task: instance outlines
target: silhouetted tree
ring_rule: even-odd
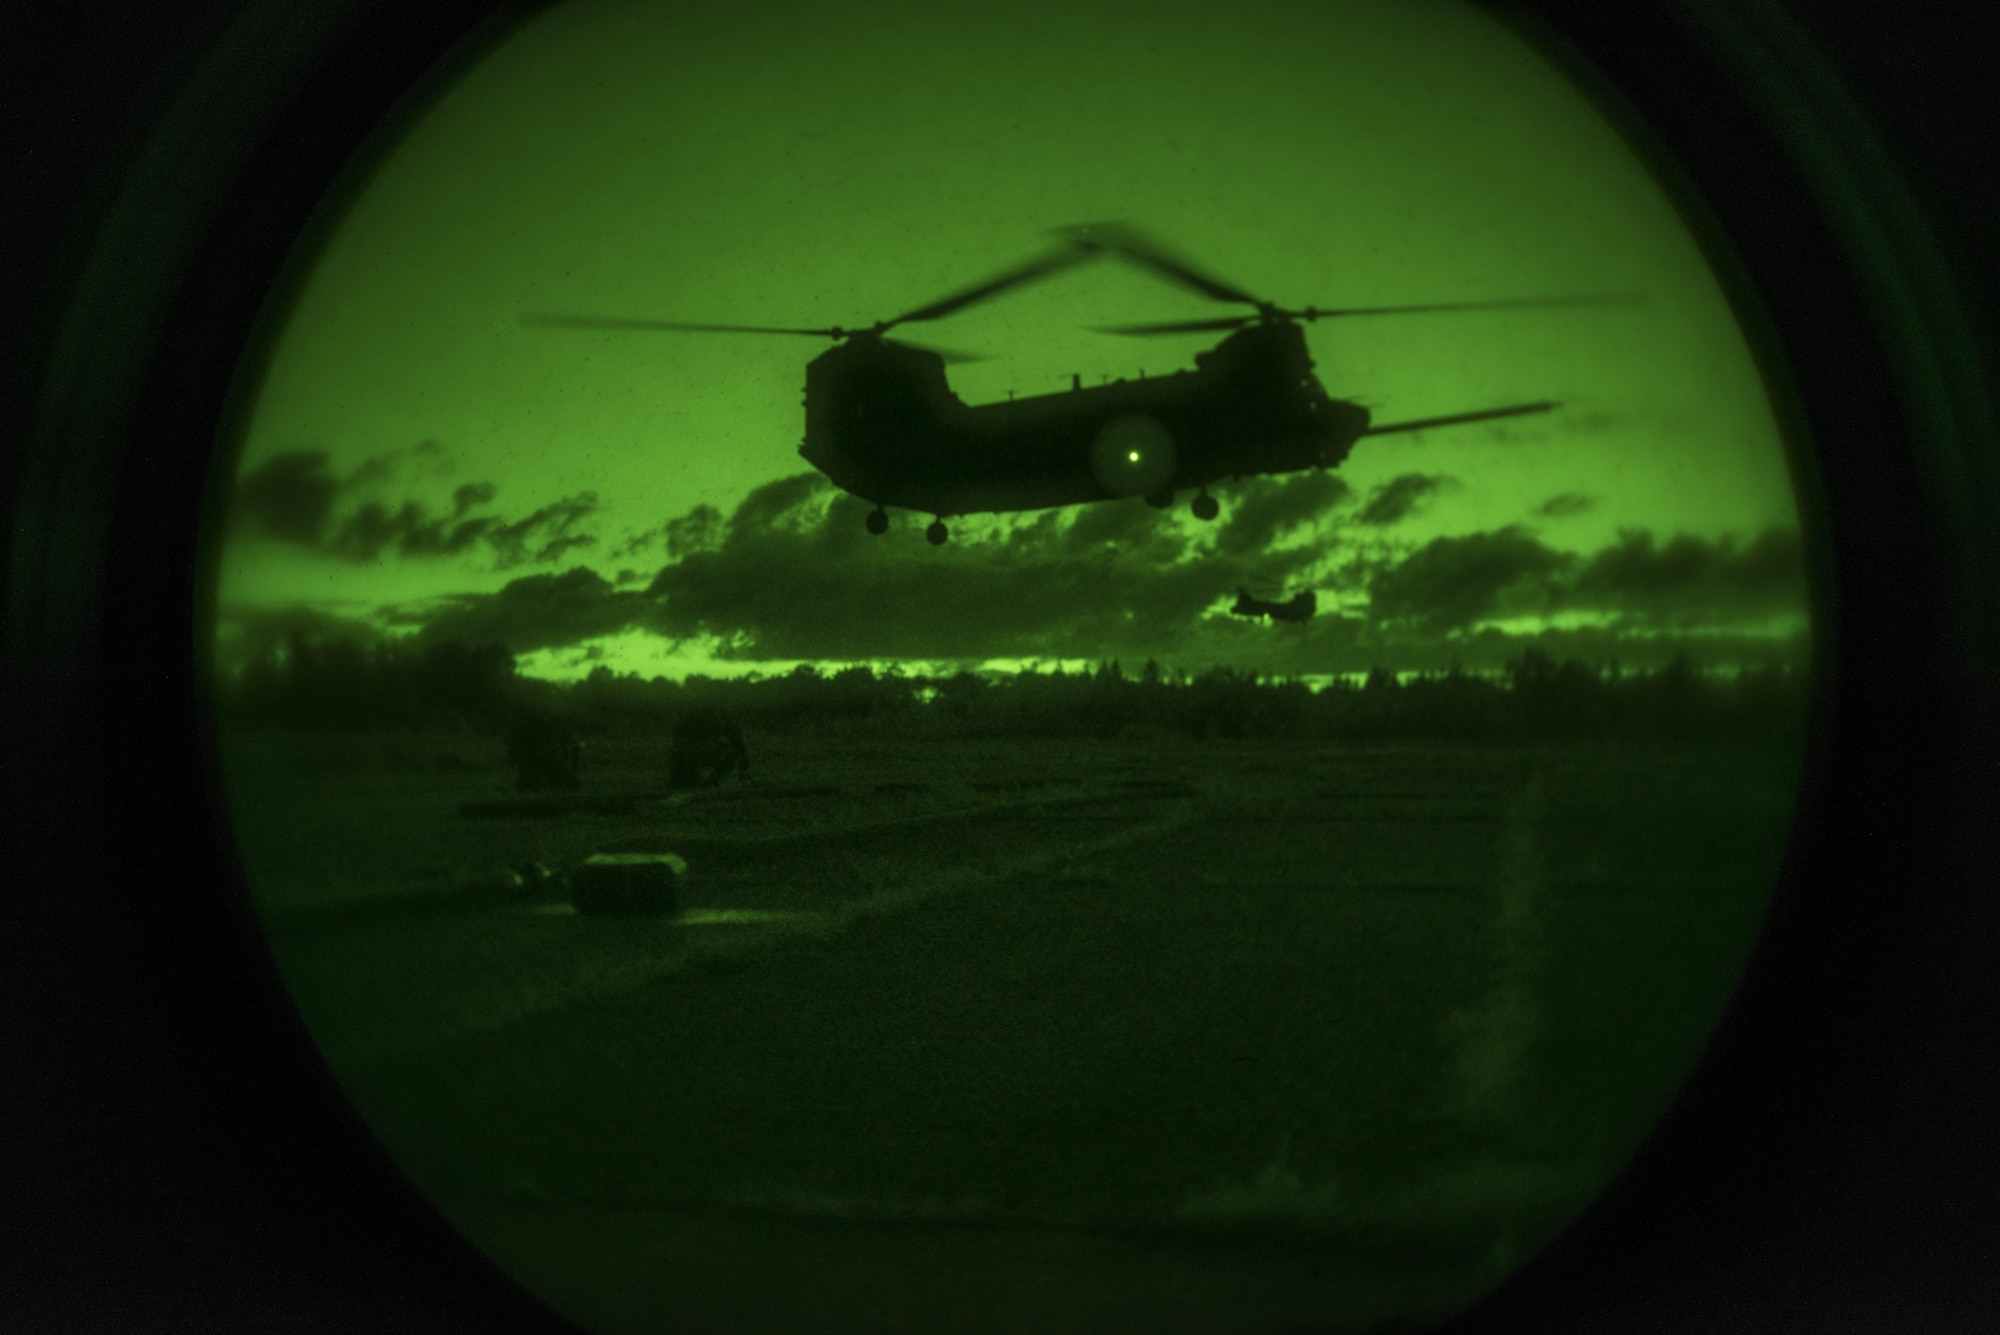
[[[326,642],[295,634],[219,687],[227,715],[238,722],[319,728],[472,727],[502,731],[523,705],[556,712],[578,736],[668,732],[696,706],[719,708],[742,728],[787,732],[884,728],[994,737],[1109,738],[1139,726],[1213,739],[1281,738],[1450,740],[1713,736],[1780,738],[1800,735],[1808,693],[1805,673],[1780,666],[1741,670],[1732,677],[1704,676],[1685,654],[1653,672],[1618,674],[1528,647],[1496,677],[1452,670],[1403,678],[1379,665],[1358,686],[1343,678],[1319,689],[1218,664],[1194,674],[1151,660],[1133,677],[1111,659],[1082,672],[1027,668],[1005,677],[961,671],[938,679],[857,664],[831,671],[809,663],[775,677],[643,679],[601,665],[572,685],[520,677],[501,645]]]
[[[406,641],[384,641],[370,648],[353,639],[317,639],[296,632],[245,667],[238,676],[217,686],[225,716],[239,723],[320,729],[475,727],[496,731],[505,719],[516,679],[513,656],[501,645],[468,645],[452,642],[417,647]]]

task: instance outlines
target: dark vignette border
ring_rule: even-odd
[[[116,3],[97,15],[44,19],[51,49],[77,66],[29,89],[58,100],[36,128],[57,145],[84,118],[86,150],[48,167],[9,163],[49,192],[26,220],[70,267],[28,310],[49,353],[7,423],[28,448],[9,462],[5,773],[17,893],[2,897],[5,1005],[9,1135],[0,1168],[7,1235],[0,1245],[0,1323],[16,1329],[567,1329],[462,1240],[403,1176],[339,1093],[297,1016],[242,892],[208,744],[207,658],[213,618],[213,483],[232,474],[237,443],[217,430],[299,277],[292,265],[336,219],[356,178],[464,62],[536,7],[483,0],[316,0],[310,6],[206,0],[182,9]]]
[[[1995,988],[1979,947],[1994,942],[1994,841],[1981,811],[1995,793],[1993,503],[2000,493],[1984,339],[1961,251],[1948,262],[1883,138],[1802,28],[1780,6],[1696,0],[1646,7],[1526,0],[1494,8],[1568,68],[1673,190],[1734,301],[1784,424],[1805,523],[1814,605],[1816,697],[1800,816],[1766,927],[1727,1019],[1672,1111],[1624,1173],[1566,1237],[1466,1320],[1467,1330],[1615,1328],[1639,1315],[1665,1329],[1897,1328],[1973,1328],[2000,1308],[2000,1286],[1974,1277],[1994,1244],[1994,1138],[1979,1109],[1992,1106],[1996,1051],[1975,1018],[1995,1014]],[[1850,28],[1838,50],[1850,65],[1867,55]],[[1941,14],[1929,37],[1953,31]]]
[[[4,761],[14,892],[0,897],[7,1078],[0,1277],[23,1326],[271,1325],[547,1329],[554,1319],[516,1295],[404,1183],[326,1079],[243,908],[204,760],[205,507],[234,463],[234,442],[215,439],[240,358],[288,295],[294,238],[333,219],[320,195],[354,153],[382,150],[439,62],[533,10],[465,0],[323,0],[309,7],[205,0],[169,10],[111,5],[108,19],[7,19],[63,56],[16,88],[31,142],[79,124],[94,154],[8,163],[34,186],[20,219],[51,261],[1,290],[44,355],[6,367],[8,539]],[[1730,1017],[1673,1114],[1610,1192],[1558,1244],[1460,1324],[1467,1330],[1970,1328],[2000,1312],[1991,1266],[2000,1178],[1995,1106],[1995,844],[1983,816],[1995,792],[1993,438],[1982,386],[1992,349],[1952,289],[1980,257],[1938,258],[1889,158],[1833,76],[1772,2],[1522,0],[1494,8],[1560,57],[1678,186],[1737,300],[1787,415],[1810,523],[1821,672],[1811,794],[1768,928]],[[1865,26],[1811,29],[1856,73],[1876,52]],[[115,96],[84,97],[81,62],[105,70]],[[1966,143],[1995,125],[1967,101]],[[1947,6],[1923,26],[1933,44],[1953,30]],[[55,111],[32,104],[44,79]]]

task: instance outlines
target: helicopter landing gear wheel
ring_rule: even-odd
[[[928,542],[934,546],[941,546],[946,542],[950,533],[941,518],[933,521],[927,528],[925,532]]]
[[[1204,521],[1213,521],[1219,514],[1219,502],[1204,491],[1193,500],[1191,510],[1195,517]]]
[[[889,518],[884,510],[879,506],[866,516],[866,527],[870,533],[879,536],[885,533],[889,525]]]
[[[1145,495],[1146,504],[1152,508],[1162,510],[1171,508],[1175,498],[1172,488],[1165,488],[1159,491]]]

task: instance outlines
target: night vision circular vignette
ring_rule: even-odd
[[[249,369],[217,599],[218,739],[244,871],[280,969],[333,1074],[400,1166],[462,1233],[552,1308],[595,1330],[880,1325],[1229,1330],[1445,1319],[1492,1291],[1597,1198],[1667,1108],[1722,1014],[1768,906],[1799,787],[1812,631],[1798,503],[1766,384],[1717,277],[1668,194],[1585,96],[1509,29],[1462,3],[1240,6],[1221,29],[1201,6],[641,6],[575,0],[543,10],[464,71],[347,190]]]

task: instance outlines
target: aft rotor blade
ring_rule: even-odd
[[[1198,269],[1131,225],[1113,222],[1081,225],[1060,229],[1061,234],[1069,236],[1074,243],[1087,248],[1109,250],[1124,256],[1199,294],[1215,300],[1261,305],[1258,299],[1237,287]]]
[[[1091,257],[1091,249],[1080,245],[1071,245],[997,275],[978,284],[896,317],[879,327],[885,329],[905,322],[934,320],[953,313],[1015,287],[1073,266]]]
[[[1557,401],[1544,401],[1526,404],[1370,427],[1361,434],[1370,436],[1426,429],[1549,411],[1562,406]]]
[[[1092,332],[1110,333],[1139,336],[1193,332],[1206,332],[1239,328],[1255,321],[1259,317],[1245,316],[1241,317],[1224,317],[1205,320],[1104,327],[1092,327]]]
[[[1531,298],[1357,308],[1322,309],[1313,307],[1279,313],[1310,321],[1321,318],[1397,314],[1620,305],[1632,304],[1646,300],[1640,295],[1621,294],[1569,297]]]
[[[520,319],[524,327],[599,330],[730,332],[801,335],[838,338],[846,332],[838,328],[808,329],[804,328],[748,326],[731,324],[698,323],[559,314],[524,314]]]
[[[902,347],[937,354],[948,364],[962,364],[989,360],[989,355],[971,353],[924,343],[915,343],[900,339],[887,339],[883,341]]]

